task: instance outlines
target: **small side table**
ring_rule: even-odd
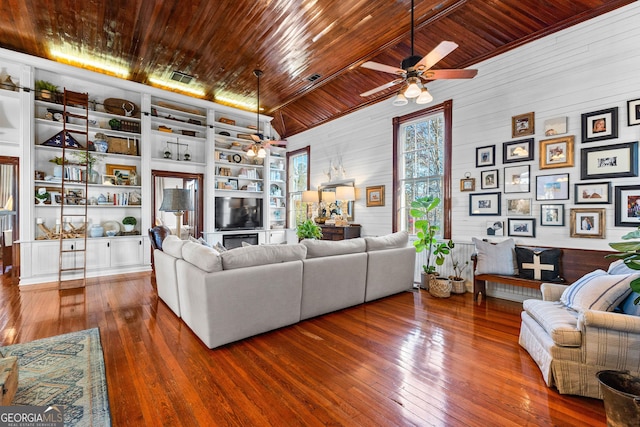
[[[352,225],[345,227],[323,225],[321,227],[323,236],[321,240],[329,240],[336,241],[348,239],[356,238],[360,237],[361,227],[358,225]]]

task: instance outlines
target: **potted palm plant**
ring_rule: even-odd
[[[441,203],[439,198],[430,195],[424,197],[418,198],[411,203],[410,216],[417,219],[414,224],[417,238],[414,243],[417,252],[426,251],[426,264],[423,265],[422,280],[421,288],[428,289],[429,282],[437,276],[436,267],[444,264],[445,258],[454,246],[454,244],[450,239],[448,242],[438,242],[436,237],[440,227],[431,223],[430,218],[435,214],[431,212]],[[433,255],[435,265],[431,264],[432,260]]]
[[[462,273],[466,268],[469,264],[468,260],[463,263],[452,254],[451,256],[452,266],[455,274],[449,277],[452,284],[452,292],[458,294],[464,293],[466,291],[465,286],[465,280],[462,276]]]

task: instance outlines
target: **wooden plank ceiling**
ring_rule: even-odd
[[[398,67],[402,59],[410,55],[410,0],[167,0],[159,1],[137,0],[84,1],[76,0],[5,0],[0,20],[0,47],[58,61],[70,62],[54,56],[53,51],[88,56],[95,60],[114,63],[129,70],[128,80],[153,85],[152,78],[168,81],[173,70],[183,72],[196,78],[189,86],[202,87],[205,98],[255,112],[257,85],[253,70],[260,67],[264,72],[260,85],[260,102],[263,113],[274,116],[273,126],[282,137],[290,136],[391,96],[398,90],[398,85],[364,99],[358,94],[393,80],[393,75],[358,67],[367,59]],[[415,54],[423,56],[445,39],[459,43],[460,47],[433,68],[463,68],[538,38],[633,2],[629,0],[415,0]],[[319,76],[315,81],[308,80],[313,75]]]

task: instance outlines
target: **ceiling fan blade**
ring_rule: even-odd
[[[437,70],[430,70],[426,71],[421,74],[421,78],[426,80],[449,79],[469,79],[475,77],[477,74],[478,70],[474,69],[441,69]]]
[[[427,70],[434,66],[438,62],[449,54],[459,46],[455,42],[447,41],[443,41],[435,48],[431,52],[425,56],[416,64],[414,68],[419,69]]]
[[[288,142],[289,141],[283,140],[269,140],[264,144],[267,146],[286,147]]]
[[[406,73],[403,69],[371,61],[367,61],[361,65],[361,67],[393,74],[403,75]]]
[[[397,79],[390,82],[363,93],[360,94],[361,97],[367,97],[385,89],[389,88],[395,85],[404,81],[404,79]]]

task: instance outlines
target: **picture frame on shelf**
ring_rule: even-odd
[[[532,202],[531,198],[515,198],[513,199],[506,199],[507,215],[514,216],[531,216]]]
[[[381,206],[385,205],[385,185],[380,185],[378,186],[372,186],[366,187],[366,207]]]
[[[587,182],[585,183],[578,183],[574,184],[574,196],[575,204],[611,204],[611,182]]]
[[[125,165],[109,164],[105,164],[106,171],[106,175],[112,175],[116,177],[117,185],[130,185],[130,178],[135,175],[137,175],[137,169],[135,165]],[[119,183],[122,182],[122,184]]]
[[[114,175],[110,175],[104,174],[102,177],[102,184],[105,185],[117,185],[117,177]]]
[[[615,186],[615,226],[621,226],[636,227],[640,226],[640,185],[628,185],[624,186]]]
[[[504,193],[526,193],[530,192],[530,165],[520,165],[518,166],[510,166],[504,168]]]
[[[544,123],[544,136],[553,136],[565,134],[567,133],[567,125],[568,119],[565,115],[561,117],[557,117],[545,120]]]
[[[511,141],[503,143],[503,163],[511,163],[534,160],[534,139],[531,138],[521,140]]]
[[[535,133],[535,124],[534,120],[535,116],[533,112],[517,115],[512,117],[512,137],[514,138],[523,136],[532,135]]]
[[[481,172],[481,189],[499,189],[499,176],[498,169],[494,169]]]
[[[69,205],[80,205],[84,204],[84,189],[75,188],[73,189],[65,189],[65,203]]]
[[[462,192],[475,191],[475,178],[465,178],[460,180],[460,191]]]
[[[570,237],[575,238],[594,238],[605,239],[605,209],[601,208],[572,208],[570,211]]]
[[[581,180],[611,178],[634,177],[638,176],[638,141],[616,144],[597,147],[581,148]]]
[[[640,99],[631,100],[627,101],[627,120],[628,126],[640,125]]]
[[[563,174],[541,175],[536,177],[536,200],[569,200],[569,173],[561,173]]]
[[[508,236],[521,237],[535,237],[535,218],[509,218],[507,230],[508,230]]]
[[[564,204],[542,204],[540,212],[540,226],[565,226],[564,220],[565,212]]]
[[[585,143],[609,139],[613,139],[618,137],[618,107],[611,108],[581,114],[582,124],[581,128],[582,132],[582,142]]]
[[[501,213],[501,192],[495,192],[493,193],[474,193],[469,195],[469,216],[499,216]]]
[[[490,146],[476,147],[476,167],[480,167],[493,166],[495,165],[495,145]]]
[[[545,169],[571,167],[574,167],[574,135],[555,138],[539,141],[539,169]]]
[[[229,188],[227,188],[233,190],[237,190],[239,189],[238,184],[238,180],[236,179],[228,179],[227,184]]]

